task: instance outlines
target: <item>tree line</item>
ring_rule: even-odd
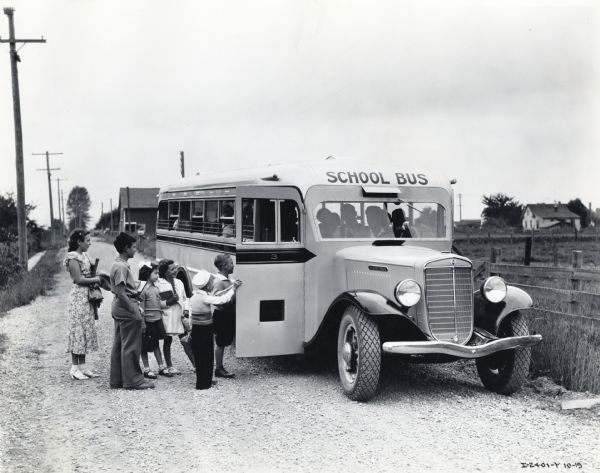
[[[486,225],[498,227],[514,227],[522,225],[522,219],[525,206],[519,203],[515,198],[502,193],[495,193],[497,194],[484,195],[481,200],[484,207],[481,216],[485,221]],[[576,198],[571,200],[566,204],[568,209],[580,217],[581,228],[587,228],[592,222],[596,225],[600,223],[600,215],[593,211],[590,212],[588,208],[584,205],[580,198]]]

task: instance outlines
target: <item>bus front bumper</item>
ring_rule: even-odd
[[[500,338],[481,345],[460,345],[448,342],[432,341],[384,342],[382,348],[384,352],[396,354],[409,355],[442,354],[462,358],[477,358],[486,356],[499,351],[507,350],[536,345],[542,340],[542,336],[538,334],[534,335]]]

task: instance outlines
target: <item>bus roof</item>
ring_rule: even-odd
[[[363,163],[338,159],[328,159],[322,161],[271,165],[227,171],[204,173],[181,179],[160,189],[160,194],[171,192],[256,185],[273,186],[288,186],[297,187],[304,196],[307,190],[314,185],[343,185],[382,186],[392,188],[396,188],[404,186],[423,187],[441,187],[450,191],[451,180],[437,174],[423,169],[417,165],[408,166],[403,164],[393,165],[387,164]]]

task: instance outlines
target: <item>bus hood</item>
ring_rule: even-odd
[[[442,252],[423,247],[419,247],[407,245],[397,246],[384,246],[362,245],[342,249],[337,252],[336,256],[347,261],[355,261],[382,264],[413,267],[422,266],[433,261],[449,258],[459,259],[470,262],[468,259],[449,252]]]

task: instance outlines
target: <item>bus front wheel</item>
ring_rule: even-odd
[[[381,364],[381,345],[378,325],[361,310],[353,305],[345,310],[340,323],[338,335],[337,350],[338,367],[341,383],[345,393],[350,399],[357,401],[366,401],[373,397],[378,386]]]

